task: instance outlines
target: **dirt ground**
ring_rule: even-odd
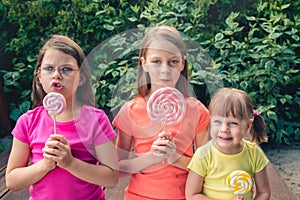
[[[276,168],[278,173],[282,178],[290,189],[295,194],[296,198],[300,200],[300,142],[296,142],[290,145],[278,145],[262,144],[262,147],[269,158],[273,164]]]

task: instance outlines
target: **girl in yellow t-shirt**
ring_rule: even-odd
[[[204,199],[223,200],[250,200],[254,199],[267,200],[270,198],[270,189],[267,174],[267,167],[268,161],[263,152],[254,141],[258,143],[266,141],[267,137],[264,131],[265,125],[264,120],[257,110],[253,110],[253,103],[248,94],[241,90],[230,88],[219,89],[213,97],[209,106],[209,110],[211,118],[210,120],[209,133],[212,139],[205,145],[197,149],[197,150],[188,166],[190,170],[187,180],[186,187],[186,198],[196,200]],[[241,170],[244,173],[251,176],[249,179],[244,177],[244,187],[240,182],[236,182],[240,188],[230,188],[232,182],[225,183],[229,178],[236,178],[228,175],[237,170]],[[255,185],[256,195],[253,195],[252,185]],[[250,136],[252,142],[242,139]],[[254,178],[254,184],[252,181]]]
[[[196,143],[197,147],[203,143],[206,137],[206,130],[209,120],[208,110],[201,102],[194,98],[188,96],[188,92],[187,69],[188,65],[186,57],[187,54],[185,45],[178,31],[174,28],[167,26],[157,26],[149,30],[146,34],[142,42],[139,57],[137,77],[137,91],[138,95],[123,106],[112,123],[118,128],[118,135],[116,143],[118,149],[120,170],[121,175],[130,175],[131,177],[129,184],[125,191],[125,200],[140,200],[171,199],[181,200],[185,199],[185,185],[188,172],[186,168],[193,154],[193,144]],[[153,121],[148,117],[146,109],[147,101],[151,94],[158,89],[166,86],[176,88],[184,95],[186,103],[186,112],[182,120],[178,124],[165,126],[165,132],[162,125]],[[129,156],[133,144],[134,154],[133,158]]]

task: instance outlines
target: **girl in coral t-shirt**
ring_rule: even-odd
[[[185,199],[185,184],[188,172],[186,168],[193,154],[193,145],[200,146],[206,140],[206,129],[209,119],[209,115],[205,106],[198,100],[189,96],[188,92],[186,48],[184,43],[178,31],[174,28],[167,26],[158,26],[149,30],[143,39],[139,56],[137,79],[137,91],[138,95],[123,106],[113,121],[113,125],[118,128],[118,135],[116,144],[118,148],[120,174],[124,176],[131,175],[129,184],[125,191],[125,199],[139,200],[154,199]],[[163,128],[162,124],[149,120],[146,109],[148,100],[151,94],[158,89],[166,86],[176,88],[184,95],[186,103],[186,112],[182,121],[175,125],[170,125]],[[134,156],[129,155],[132,149],[133,144]]]

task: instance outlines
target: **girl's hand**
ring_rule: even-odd
[[[155,141],[153,142],[152,149],[155,155],[165,158],[167,158],[167,162],[170,164],[172,163],[179,157],[176,152],[176,146],[175,144],[171,133],[163,131],[164,132],[159,133],[159,138]]]
[[[51,170],[55,168],[56,166],[56,162],[49,158],[49,155],[48,151],[49,153],[48,149],[49,150],[47,146],[47,144],[50,140],[50,138],[49,138],[46,143],[43,149],[42,150],[44,158],[43,161],[46,169],[50,171]]]
[[[44,150],[43,148],[44,156],[44,157],[53,161],[56,162],[57,166],[61,167],[62,168],[66,168],[71,165],[72,162],[74,158],[72,155],[70,146],[66,138],[62,135],[56,134],[52,134],[54,135],[50,135],[50,137],[47,142],[46,142]]]
[[[244,200],[244,197],[242,196],[238,196],[231,199],[232,200]]]

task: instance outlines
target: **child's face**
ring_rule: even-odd
[[[235,118],[231,115],[227,116],[229,117],[216,116],[212,116],[211,119],[210,124],[211,122],[210,133],[212,138],[215,143],[216,148],[220,151],[224,153],[238,153],[241,149],[241,142],[244,136],[249,129],[250,124],[249,123],[247,124],[245,120],[242,121],[236,118]]]
[[[57,92],[63,94],[66,98],[71,97],[81,83],[80,79],[80,75],[79,68],[77,62],[75,58],[56,49],[49,48],[45,53],[42,61],[39,75],[39,79],[45,92],[47,93],[52,92]]]
[[[142,63],[144,71],[148,72],[151,80],[151,88],[154,90],[164,86],[175,87],[176,84],[180,76],[181,71],[184,69],[184,59],[180,51],[176,46],[169,42],[157,40],[151,43],[150,47],[147,48],[146,52],[146,56],[141,58]]]

